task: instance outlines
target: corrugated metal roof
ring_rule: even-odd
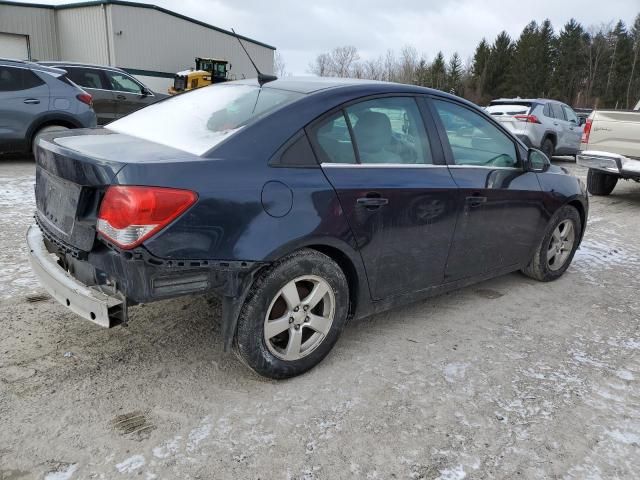
[[[53,5],[32,3],[16,2],[4,0],[0,0],[0,5],[18,6],[36,8],[43,8],[55,10],[71,9],[91,6],[108,5],[118,5],[141,8],[150,9],[155,10],[210,29],[235,37],[233,33],[229,31],[186,16],[158,6],[151,4],[142,3],[120,0],[96,0],[58,5]],[[236,35],[241,39],[276,51],[276,47],[264,43],[241,35]]]

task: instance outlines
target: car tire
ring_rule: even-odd
[[[302,249],[282,259],[260,273],[252,285],[240,313],[233,346],[236,354],[244,363],[260,375],[275,379],[285,379],[304,373],[319,363],[332,349],[343,329],[347,319],[349,308],[349,286],[343,271],[330,257],[311,249]]]
[[[555,147],[553,141],[548,137],[542,142],[541,147],[541,151],[551,160],[553,156]]]
[[[548,224],[546,231],[530,262],[522,271],[527,276],[539,281],[546,282],[555,280],[561,276],[570,265],[578,246],[582,231],[582,222],[577,209],[566,204],[555,213]]]
[[[608,174],[597,170],[589,169],[587,175],[587,188],[590,193],[597,196],[605,196],[610,194],[614,189],[618,181],[618,176]]]
[[[35,159],[36,156],[36,147],[40,136],[50,133],[58,131],[64,131],[70,128],[60,125],[48,125],[43,127],[36,131],[32,138],[31,151]]]

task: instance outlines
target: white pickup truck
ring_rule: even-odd
[[[608,195],[613,191],[619,179],[632,180],[640,183],[640,100],[634,110],[594,110],[587,119],[583,132],[580,150],[577,156],[577,164],[589,168],[587,179],[587,188],[592,195]]]

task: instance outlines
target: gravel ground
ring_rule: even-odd
[[[419,478],[447,480],[493,478],[637,478],[640,471],[640,239],[640,185],[622,182],[610,197],[593,198],[587,236],[566,276],[547,285],[513,274],[351,324],[330,356],[309,374],[285,382],[267,381],[250,373],[234,356],[222,352],[218,303],[199,296],[132,308],[129,326],[106,330],[75,317],[53,301],[32,296],[43,292],[28,269],[23,238],[33,210],[33,165],[30,161],[0,162],[0,479],[148,479],[271,478],[335,479],[340,478]],[[561,163],[581,176],[585,174],[572,163]]]

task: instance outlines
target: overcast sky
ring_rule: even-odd
[[[640,11],[640,0],[363,0],[318,0],[311,2],[302,0],[150,0],[142,3],[152,3],[225,29],[235,28],[238,33],[275,46],[283,56],[289,73],[307,75],[309,63],[319,54],[341,45],[355,45],[363,58],[376,57],[391,48],[398,51],[406,44],[412,45],[430,60],[441,49],[447,58],[456,50],[462,57],[464,62],[471,56],[479,40],[484,36],[490,41],[503,29],[516,38],[524,26],[532,20],[540,21],[549,17],[557,32],[572,16],[584,25],[597,25],[621,19],[629,26]],[[27,0],[33,3],[71,3],[63,0]]]

